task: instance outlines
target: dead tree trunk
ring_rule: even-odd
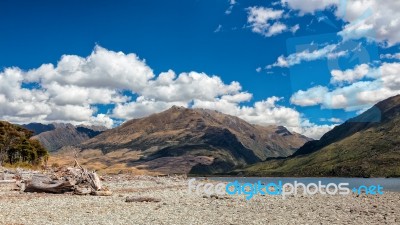
[[[26,181],[25,188],[24,192],[37,192],[56,193],[60,193],[71,192],[74,190],[74,186],[73,182],[69,181],[57,180],[55,181],[46,176],[42,175],[34,175],[31,180]]]

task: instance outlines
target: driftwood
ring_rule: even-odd
[[[70,181],[67,180],[65,181],[62,180],[60,181],[53,180],[48,177],[44,175],[34,175],[31,180],[25,181],[25,192],[36,192],[57,193],[62,193],[69,192],[73,191],[74,187],[74,184]]]
[[[6,191],[15,190],[19,190],[17,185],[17,181],[15,180],[0,180],[0,191]]]
[[[161,200],[157,198],[149,197],[126,197],[125,203],[126,202],[160,202]]]
[[[91,193],[92,195],[97,196],[111,196],[112,194],[112,192],[108,190],[104,191],[96,191]]]
[[[100,179],[96,172],[90,172],[86,169],[79,165],[79,164],[75,159],[75,166],[77,166],[81,169],[79,170],[81,171],[75,171],[75,173],[78,173],[78,183],[81,183],[88,182],[93,190],[96,191],[102,190],[101,189],[102,187]],[[80,175],[79,173],[80,172]]]
[[[72,192],[78,195],[84,195],[89,194],[101,196],[109,196],[113,194],[106,189],[102,191],[102,185],[99,177],[96,172],[89,171],[85,168],[79,165],[79,164],[75,159],[75,166],[73,167],[64,168],[59,171],[53,172],[47,175],[43,174],[36,174],[32,176],[32,178],[24,181],[25,187],[23,191],[28,192],[34,192],[59,193]]]
[[[92,189],[87,187],[81,187],[77,186],[79,187],[75,187],[74,192],[74,194],[79,195],[87,195],[92,193]]]

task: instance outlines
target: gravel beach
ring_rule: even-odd
[[[386,192],[380,196],[351,195],[343,196],[328,196],[324,195],[304,196],[294,196],[283,199],[279,196],[262,196],[258,195],[248,201],[242,196],[208,196],[192,194],[188,195],[187,190],[188,180],[180,177],[167,177],[133,176],[118,175],[111,177],[105,177],[104,185],[113,191],[113,196],[82,196],[67,194],[21,193],[14,191],[0,190],[0,224],[141,224],[400,224],[400,193]],[[158,201],[152,202],[125,202],[127,197],[152,197]]]

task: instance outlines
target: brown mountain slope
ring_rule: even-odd
[[[207,173],[224,172],[236,167],[255,163],[270,157],[289,156],[298,148],[310,139],[301,135],[289,132],[286,128],[278,126],[263,127],[250,124],[239,118],[210,110],[200,109],[189,109],[174,106],[168,110],[145,118],[131,120],[116,128],[107,131],[79,145],[83,150],[94,149],[99,149],[105,154],[117,151],[134,151],[138,153],[138,158],[134,159],[125,158],[119,161],[115,160],[111,163],[124,163],[128,166],[142,167],[151,170],[156,170],[164,172],[189,173]]]
[[[65,146],[72,146],[77,145],[101,133],[101,131],[93,130],[89,127],[79,126],[75,126],[71,124],[51,124],[54,128],[54,129],[42,132],[32,137],[32,139],[37,139],[48,151],[52,152],[56,151]]]

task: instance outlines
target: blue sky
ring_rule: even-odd
[[[215,109],[238,116],[250,122],[265,125],[273,124],[284,125],[295,131],[317,138],[335,125],[358,114],[378,101],[399,93],[397,85],[387,85],[397,81],[392,72],[397,69],[398,35],[397,22],[387,27],[385,21],[394,21],[398,16],[397,3],[378,4],[376,0],[368,0],[365,7],[358,7],[359,0],[328,0],[236,1],[232,0],[204,1],[200,0],[176,1],[43,1],[0,1],[0,58],[1,72],[0,101],[6,109],[0,110],[1,118],[15,123],[40,122],[70,122],[75,124],[84,123],[113,126],[127,119],[139,117],[164,110],[174,104]],[[172,78],[162,82],[159,75],[168,70]],[[384,18],[377,16],[388,10],[394,10]],[[175,96],[174,91],[180,91],[181,97]],[[69,58],[62,55],[75,56]]]

